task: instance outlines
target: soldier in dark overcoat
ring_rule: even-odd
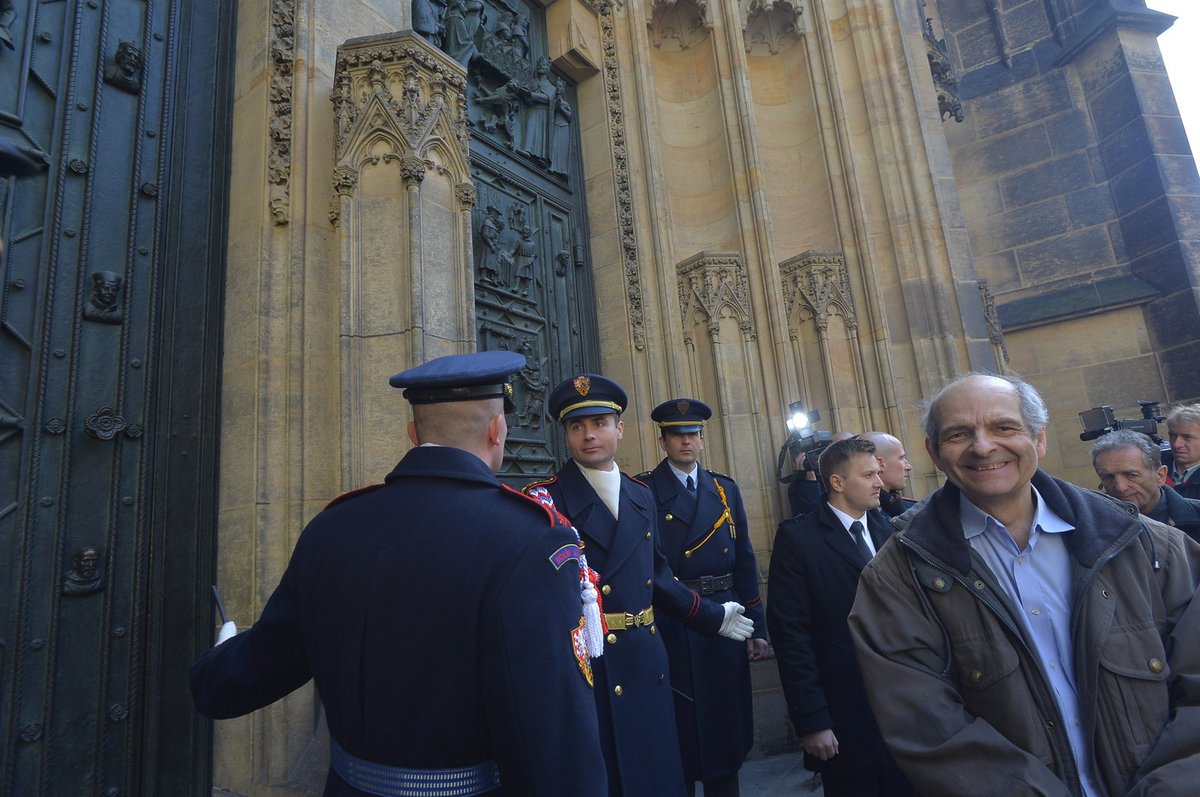
[[[768,649],[757,567],[740,490],[731,477],[699,466],[705,424],[712,414],[710,407],[694,398],[676,398],[658,405],[650,416],[660,429],[659,445],[666,455],[656,468],[636,477],[650,486],[656,501],[661,548],[675,576],[704,598],[721,603],[732,600],[741,603],[754,624],[753,637],[742,644],[724,638],[700,635],[669,617],[660,618],[660,629],[667,647],[685,780],[693,791],[696,780],[704,784],[704,797],[736,797],[739,793],[738,772],[753,743],[753,718],[749,660],[763,659]]]
[[[253,627],[214,648],[192,665],[191,687],[198,710],[213,718],[235,717],[263,707],[314,679],[328,720],[333,757],[324,792],[329,797],[380,795],[607,795],[587,658],[582,654],[579,551],[577,536],[544,507],[500,483],[494,475],[503,458],[509,376],[525,364],[524,356],[506,351],[439,358],[391,379],[413,404],[412,448],[383,483],[341,497],[314,518],[300,537],[281,582]]]
[[[678,797],[685,793],[674,720],[667,656],[658,627],[658,618],[666,614],[704,634],[723,634],[742,642],[753,628],[742,606],[730,600],[725,605],[704,599],[675,579],[659,549],[653,496],[645,485],[620,472],[615,463],[616,448],[624,432],[620,417],[628,402],[624,391],[613,380],[585,373],[562,382],[548,398],[549,414],[563,423],[571,458],[552,479],[528,485],[525,491],[551,504],[573,523],[581,537],[590,567],[597,571],[606,633],[602,656],[592,660],[595,681],[594,694],[611,795],[623,797]]]

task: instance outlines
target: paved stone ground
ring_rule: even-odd
[[[814,785],[812,774],[804,769],[801,755],[797,753],[787,753],[779,755],[746,762],[741,771],[740,778],[740,797],[820,797],[824,793],[819,785]],[[699,788],[697,793],[702,794],[703,790]]]

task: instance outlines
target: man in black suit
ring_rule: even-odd
[[[649,488],[621,472],[614,461],[624,428],[620,417],[628,403],[626,393],[616,382],[596,374],[581,374],[563,381],[547,399],[549,414],[562,423],[571,459],[550,479],[528,485],[524,491],[570,519],[583,541],[588,566],[596,571],[606,630],[602,655],[592,661],[601,746],[608,769],[609,794],[615,797],[681,797],[685,792],[673,707],[666,650],[656,620],[663,612],[702,634],[726,636],[743,643],[754,629],[741,604],[731,600],[722,604],[704,599],[675,579],[658,547],[655,503]]]
[[[819,469],[827,491],[827,502],[806,515],[787,520],[779,526],[771,559],[768,584],[767,623],[791,720],[803,744],[806,768],[821,771],[826,797],[910,797],[912,790],[887,751],[873,715],[857,663],[847,624],[861,570],[891,534],[891,527],[877,510],[882,483],[874,443],[856,438],[832,443],[820,456]]]
[[[509,377],[525,364],[524,356],[507,351],[441,357],[391,378],[414,406],[409,434],[415,444],[383,483],[344,495],[315,517],[301,534],[283,578],[253,627],[215,646],[191,667],[191,687],[197,709],[212,718],[230,718],[263,707],[314,679],[328,719],[332,758],[324,793],[328,797],[366,797],[370,795],[606,795],[607,790],[582,629],[579,539],[547,509],[497,481],[507,430],[504,412],[511,409]]]
[[[1161,464],[1161,450],[1146,435],[1129,429],[1121,429],[1106,434],[1096,440],[1091,449],[1093,465],[1101,481],[1102,490],[1107,494],[1137,506],[1140,513],[1160,522],[1179,528],[1200,543],[1200,500],[1187,499],[1166,484],[1167,467]]]
[[[666,455],[656,468],[636,477],[650,487],[657,503],[661,548],[675,576],[706,599],[718,602],[736,601],[744,605],[755,626],[753,636],[742,644],[723,638],[701,635],[665,616],[658,620],[667,647],[685,779],[693,791],[696,780],[702,782],[705,797],[738,797],[738,772],[753,743],[753,707],[749,661],[766,657],[767,645],[756,560],[740,490],[732,477],[700,466],[698,459],[704,447],[704,428],[713,411],[701,401],[679,397],[658,405],[650,415],[660,430],[659,446]]]

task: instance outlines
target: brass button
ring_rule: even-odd
[[[940,590],[945,588],[946,583],[944,579],[940,577],[938,577],[933,580],[932,584],[934,588]]]
[[[648,579],[645,583],[646,588],[651,588],[652,586],[652,579]]]
[[[665,520],[668,521],[672,521],[674,518],[673,514],[669,513],[665,515]]]
[[[647,540],[651,540],[652,536],[652,532],[648,531],[647,531],[645,535],[645,539]]]
[[[606,595],[610,594],[612,590],[611,585],[604,584],[601,589],[602,594]]]
[[[617,640],[616,634],[609,633],[606,639],[609,644],[615,644]]]
[[[691,551],[685,551],[684,554],[685,558],[689,558],[693,555]]]
[[[979,670],[974,670],[970,672],[969,677],[972,683],[979,683],[982,679],[982,674]]]
[[[723,555],[727,555],[729,554],[729,550],[728,548],[724,548],[723,551]]]
[[[617,696],[621,696],[623,693],[623,687],[620,685],[616,685],[614,688],[614,694]]]
[[[1163,672],[1165,668],[1165,665],[1163,661],[1157,658],[1152,658],[1149,662],[1149,667],[1152,672],[1157,674]]]
[[[652,635],[656,635],[656,626],[652,625],[651,625],[649,629],[650,634]]]

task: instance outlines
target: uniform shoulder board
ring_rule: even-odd
[[[623,473],[622,475],[634,482],[646,488],[646,489],[650,489],[649,485],[640,478],[649,473],[645,474],[638,474],[638,476],[631,476],[628,474]]]
[[[638,481],[643,483],[647,483],[653,472],[652,470],[646,470],[631,477],[633,480]]]
[[[501,486],[506,494],[512,496],[525,504],[533,506],[543,511],[548,521],[548,525],[552,526],[556,525],[556,517],[555,512],[552,506],[548,506],[541,501],[527,493],[525,490],[531,489],[536,485],[527,485],[521,490],[517,490],[503,483]]]
[[[330,501],[324,508],[328,509],[357,497],[361,496],[379,489],[385,486],[384,482],[360,488],[344,493]]]
[[[734,479],[726,474],[713,470],[714,469],[705,468],[705,471],[710,475],[714,477],[718,477],[733,483]]]

